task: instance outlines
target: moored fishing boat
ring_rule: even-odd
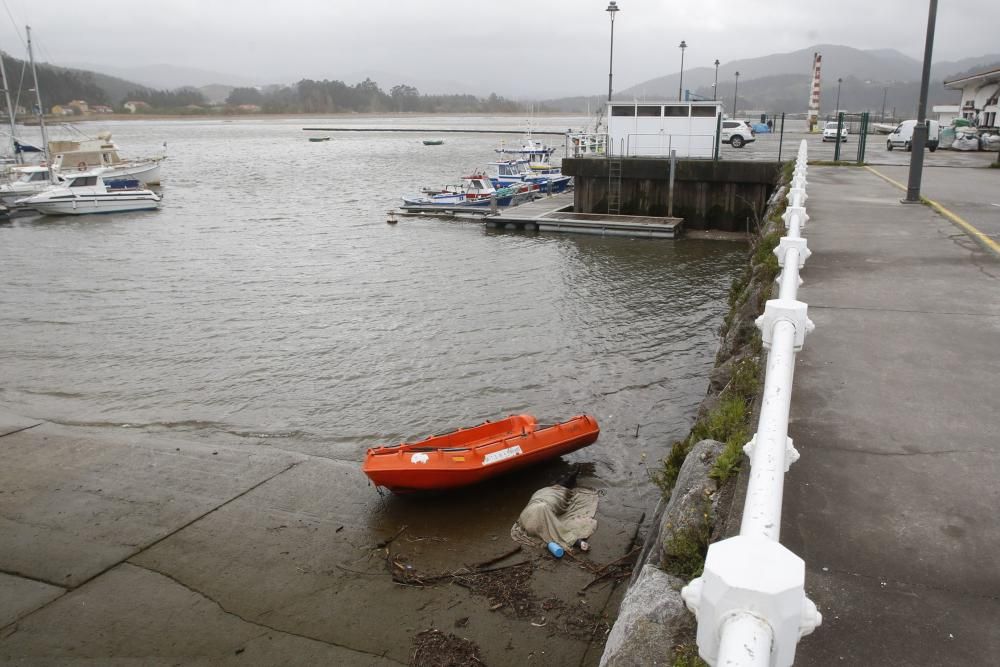
[[[430,437],[425,440],[372,448],[367,451],[362,470],[376,486],[384,487],[397,494],[446,490],[471,485],[510,471],[563,455],[592,444],[601,432],[595,419],[588,415],[578,415],[564,422],[551,425],[539,425],[533,416],[520,414],[495,422],[488,421],[480,425]]]
[[[541,193],[556,193],[565,191],[572,181],[571,177],[562,175],[560,169],[548,165],[536,167],[524,159],[515,159],[488,163],[492,170],[490,177],[495,186],[507,186],[519,183],[529,183],[536,184]]]
[[[487,174],[478,172],[462,177],[462,184],[458,186],[447,186],[443,189],[433,190],[425,189],[423,195],[403,197],[404,206],[413,207],[435,207],[444,208],[467,207],[488,207],[494,200],[499,207],[515,205],[533,197],[538,190],[537,185],[522,183],[496,189]]]
[[[556,149],[532,138],[529,132],[523,139],[520,146],[507,146],[503,141],[495,152],[502,155],[513,155],[519,157],[526,158],[533,162],[544,162],[554,153]]]
[[[444,139],[425,139],[421,142],[426,146],[435,146],[444,144]]]
[[[68,175],[75,171],[82,171],[102,167],[110,170],[104,174],[106,178],[133,178],[150,185],[159,185],[161,181],[161,171],[160,166],[165,157],[161,156],[146,158],[123,158],[119,153],[118,146],[112,140],[111,132],[100,132],[95,139],[86,139],[78,141],[51,141],[48,145],[52,168],[58,173]]]

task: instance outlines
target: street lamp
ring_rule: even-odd
[[[608,102],[610,102],[612,98],[612,83],[613,61],[613,48],[614,24],[615,14],[620,11],[615,0],[610,0],[609,4],[606,10],[609,14],[611,21],[611,37],[610,46],[609,69],[609,79]]]
[[[840,110],[840,103],[839,105],[841,88],[842,78],[837,78],[838,87],[837,92],[836,103],[834,113],[838,114]]]
[[[683,80],[684,58],[684,52],[687,47],[686,41],[682,40],[679,46],[681,53],[680,75],[679,84],[678,101],[682,101]]]
[[[713,85],[713,101],[717,100],[718,75],[718,73],[720,62],[717,58],[714,62],[715,68],[715,81]]]
[[[881,113],[880,122],[885,123],[885,112],[887,96],[888,87],[884,87],[883,92],[883,100]]]
[[[911,143],[911,154],[908,178],[907,193],[904,203],[921,203],[920,192],[924,155],[924,150],[928,136],[928,123],[926,119],[926,111],[935,28],[936,22],[937,0],[930,0],[925,45],[920,92],[917,111],[917,122],[914,128]]]
[[[737,100],[738,86],[738,80],[740,75],[740,71],[736,71],[735,74],[734,102],[733,107],[733,116],[735,119],[736,113]]]

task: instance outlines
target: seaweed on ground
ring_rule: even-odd
[[[481,657],[479,648],[474,642],[459,637],[453,634],[445,634],[436,629],[429,629],[417,634],[413,640],[414,650],[409,664],[413,667],[459,667],[481,665],[485,665]]]

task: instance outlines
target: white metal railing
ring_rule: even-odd
[[[576,133],[567,133],[564,146],[564,155],[573,157],[596,156],[605,157],[610,153],[609,146],[610,142],[609,135],[605,133],[598,133],[578,132]]]
[[[700,656],[711,665],[784,667],[793,664],[798,640],[819,626],[823,618],[804,590],[805,562],[779,543],[784,475],[799,456],[787,434],[796,353],[801,350],[806,334],[815,328],[807,316],[807,304],[797,300],[800,270],[811,254],[801,233],[808,220],[805,208],[806,199],[807,145],[804,139],[800,145],[788,197],[788,206],[783,217],[788,231],[775,250],[781,269],[778,298],[767,301],[763,315],[756,320],[768,352],[763,397],[757,431],[745,448],[751,467],[740,535],[709,545],[703,574],[681,590],[684,601],[697,618],[697,640]]]

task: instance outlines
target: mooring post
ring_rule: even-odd
[[[674,186],[676,163],[676,150],[672,149],[671,148],[670,155],[669,185],[668,192],[668,217],[673,218]]]

